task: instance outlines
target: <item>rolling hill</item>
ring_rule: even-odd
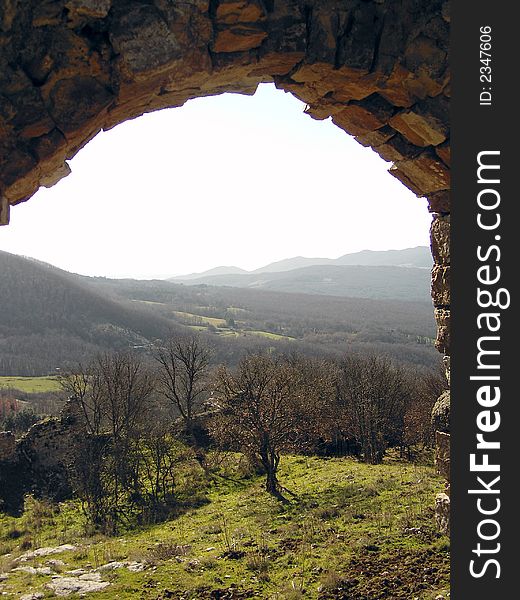
[[[401,362],[426,366],[434,364],[440,358],[432,346],[435,329],[431,301],[410,301],[416,282],[412,278],[408,283],[400,276],[417,272],[428,274],[426,269],[385,268],[395,270],[393,289],[402,289],[400,298],[341,297],[340,278],[330,277],[328,282],[316,281],[317,289],[312,289],[312,277],[305,273],[306,286],[311,293],[299,293],[269,289],[269,281],[261,287],[228,287],[199,284],[188,285],[161,280],[145,280],[94,278],[72,274],[35,260],[0,252],[0,271],[3,275],[0,290],[0,375],[45,375],[87,360],[98,352],[136,348],[147,355],[152,344],[174,332],[197,331],[215,348],[215,361],[235,364],[245,351],[262,348],[281,351],[339,355],[351,350],[386,354]],[[311,267],[277,274],[267,274],[281,286],[290,274],[288,290],[303,284],[297,280],[301,272],[322,267]],[[388,290],[372,282],[362,293],[388,297]],[[374,274],[384,267],[332,267],[332,271],[348,269],[371,269]],[[327,284],[330,295],[324,295],[323,286]],[[362,284],[358,282],[357,289],[361,294]],[[427,290],[426,279],[420,284]]]
[[[151,339],[164,337],[173,323],[160,316],[144,311],[120,299],[101,294],[91,287],[81,278],[41,262],[0,251],[0,271],[2,278],[0,289],[0,374],[38,375],[47,373],[68,363],[80,361],[94,353],[110,349],[120,349],[135,345],[141,345]]]

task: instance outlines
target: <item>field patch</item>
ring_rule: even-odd
[[[14,388],[27,393],[51,392],[60,390],[61,389],[57,379],[51,376],[43,377],[28,377],[6,376],[0,376],[0,388]]]

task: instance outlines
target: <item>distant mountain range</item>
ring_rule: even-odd
[[[426,246],[418,246],[411,248],[396,250],[379,251],[365,250],[359,252],[346,254],[336,259],[322,258],[311,258],[299,256],[274,262],[254,270],[249,271],[233,266],[220,266],[203,272],[177,276],[169,278],[170,281],[186,281],[221,275],[253,274],[283,272],[313,266],[342,266],[349,265],[372,266],[390,266],[428,268],[432,268],[432,258],[430,249]]]
[[[319,265],[269,272],[220,274],[216,271],[206,279],[227,282],[226,286],[208,284],[194,280],[187,283],[158,280],[109,279],[102,277],[86,277],[66,272],[46,263],[0,251],[0,375],[43,375],[88,361],[95,353],[133,348],[147,354],[152,344],[174,332],[200,331],[217,349],[216,360],[234,365],[245,350],[276,347],[287,352],[327,353],[342,354],[348,349],[385,353],[401,361],[422,365],[431,364],[439,358],[432,345],[435,329],[429,290],[429,273],[427,268],[386,266]],[[225,287],[236,280],[236,287]]]
[[[275,262],[253,271],[247,271],[234,267],[218,267],[202,273],[197,273],[168,279],[172,281],[192,285],[211,285],[268,289],[277,291],[352,297],[429,301],[430,270],[432,265],[432,257],[428,247],[421,246],[402,250],[374,251],[366,250],[357,253],[347,254],[337,259],[296,257]]]

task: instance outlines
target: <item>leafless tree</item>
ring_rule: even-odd
[[[364,357],[348,356],[339,364],[338,397],[347,427],[361,446],[364,461],[375,465],[382,461],[387,447],[402,433],[405,410],[409,400],[410,390],[406,377],[402,369],[394,365],[387,359],[374,356]]]
[[[216,440],[221,444],[241,451],[250,456],[256,457],[261,463],[266,473],[266,491],[281,500],[287,501],[282,493],[283,489],[278,480],[277,474],[282,452],[295,449],[302,436],[302,416],[301,412],[303,388],[298,387],[299,378],[296,368],[287,362],[262,355],[249,355],[241,360],[235,373],[222,366],[217,373],[216,393],[220,403],[221,413],[213,422],[212,432]]]
[[[61,378],[61,385],[72,397],[83,434],[75,437],[71,475],[76,492],[84,503],[94,525],[102,527],[106,532],[115,531],[120,522],[128,518],[129,492],[133,493],[135,498],[139,498],[141,465],[138,457],[144,425],[152,410],[153,393],[155,384],[152,372],[139,357],[129,353],[99,355],[86,369],[79,369]]]
[[[208,389],[208,380],[211,352],[208,346],[204,344],[200,338],[196,335],[185,337],[171,337],[162,348],[157,349],[154,356],[159,365],[158,378],[158,390],[172,405],[180,414],[184,421],[188,437],[192,437],[195,413]]]
[[[403,446],[408,452],[410,458],[412,455],[412,446],[432,447],[434,440],[434,428],[432,422],[432,410],[439,397],[448,387],[443,365],[441,363],[437,368],[427,372],[421,371],[410,371],[409,376],[411,383],[411,394],[406,409],[404,421]]]
[[[69,401],[73,403],[78,416],[81,420],[81,427],[85,429],[86,433],[93,435],[101,433],[103,413],[103,404],[100,398],[91,385],[92,379],[91,370],[94,364],[84,367],[80,364],[75,369],[62,373],[58,378],[58,382],[62,390],[67,394]]]

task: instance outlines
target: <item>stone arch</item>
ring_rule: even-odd
[[[29,199],[40,186],[52,186],[70,171],[67,161],[100,131],[149,111],[182,105],[191,98],[228,92],[252,94],[260,82],[271,82],[308,104],[306,111],[314,119],[332,118],[334,123],[392,163],[390,172],[418,196],[426,197],[434,217],[431,228],[431,242],[434,265],[432,272],[432,295],[438,330],[436,347],[449,357],[449,190],[450,182],[449,99],[449,2],[437,0],[5,0],[0,18],[0,223],[8,223],[10,206]]]

